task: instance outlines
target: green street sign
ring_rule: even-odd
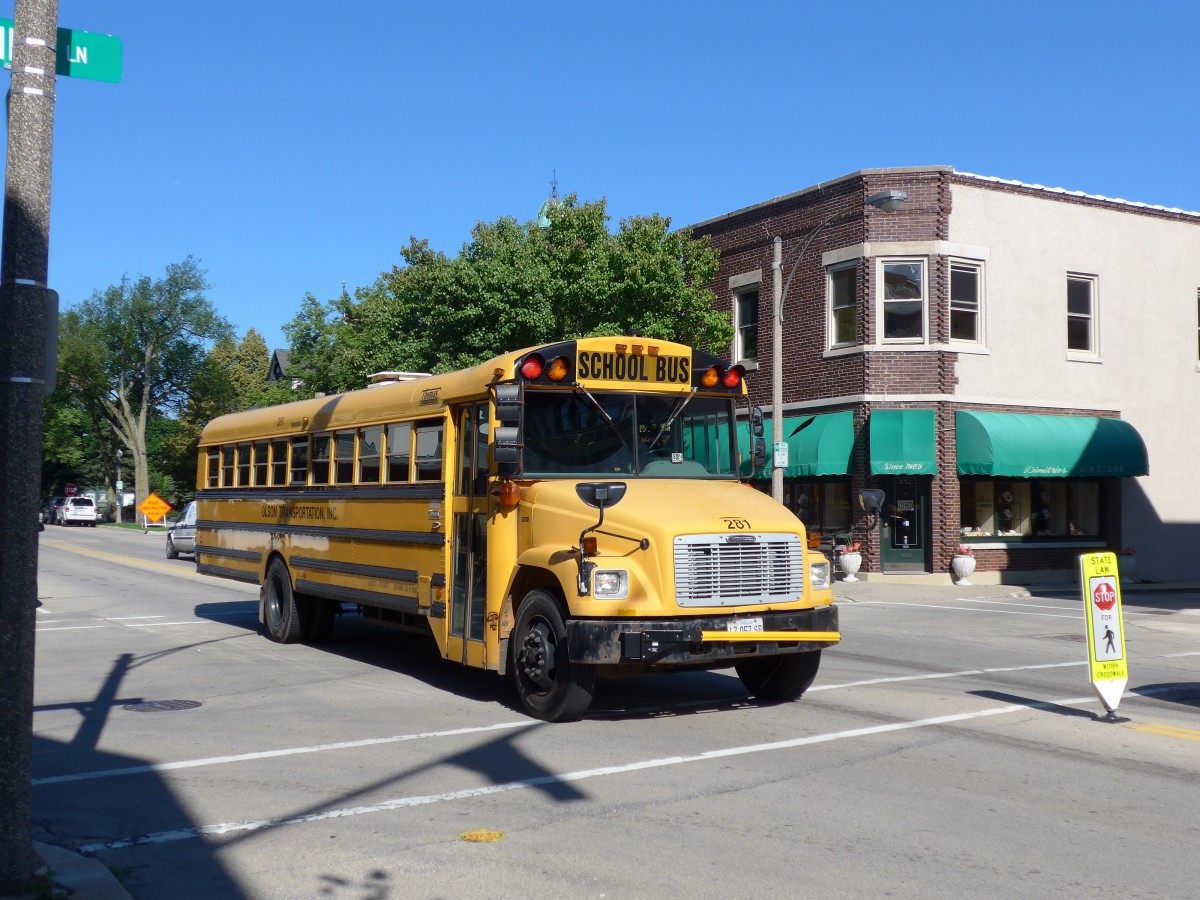
[[[120,82],[122,71],[122,44],[118,37],[72,29],[58,28],[56,47],[56,74],[114,83]],[[0,60],[5,68],[11,68],[14,37],[14,24],[12,19],[0,18]]]

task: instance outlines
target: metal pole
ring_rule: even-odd
[[[771,483],[771,496],[776,502],[783,503],[783,482],[784,470],[774,464],[774,447],[783,441],[783,341],[782,337],[783,311],[782,237],[776,236],[773,241],[773,301],[772,346],[772,445],[769,449],[768,459],[772,468]]]
[[[0,243],[0,310],[6,326],[0,330],[0,536],[0,737],[0,895],[22,890],[38,864],[31,840],[32,720],[38,537],[35,523],[39,497],[43,423],[43,395],[46,388],[47,321],[50,315],[47,286],[58,0],[16,0],[8,131],[3,233]]]

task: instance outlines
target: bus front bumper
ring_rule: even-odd
[[[626,663],[681,665],[713,662],[728,658],[732,662],[738,658],[810,651],[834,645],[840,641],[837,607],[831,605],[808,610],[661,620],[600,619],[573,619],[566,623],[568,655],[572,662],[603,665]]]

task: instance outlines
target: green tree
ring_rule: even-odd
[[[197,451],[199,436],[207,422],[220,415],[252,408],[288,402],[307,396],[304,392],[293,391],[289,382],[268,382],[270,359],[265,339],[251,327],[239,342],[229,335],[215,343],[194,375],[191,395],[173,430],[163,441],[164,473],[170,480],[170,501],[174,504],[188,500],[194,492],[197,467]]]
[[[508,218],[477,225],[456,259],[431,250],[427,242],[414,239],[401,251],[405,263],[380,276],[373,286],[358,291],[353,302],[344,296],[324,305],[311,296],[287,329],[296,368],[314,390],[339,391],[363,386],[369,373],[388,369],[441,372],[472,365],[509,350],[563,339],[634,331],[649,337],[705,347],[727,347],[733,335],[728,316],[715,310],[710,284],[717,270],[717,254],[706,241],[693,238],[687,230],[671,231],[669,218],[656,215],[622,220],[616,233],[609,232],[605,201],[582,203],[573,194],[551,213],[551,225],[544,229]]]
[[[231,326],[216,312],[203,293],[208,286],[204,273],[190,256],[182,262],[167,266],[164,278],[153,280],[143,275],[133,282],[127,277],[60,315],[59,378],[103,431],[110,431],[128,452],[137,503],[144,499],[151,489],[146,440],[151,420],[156,416],[182,413],[192,392],[196,373],[206,357],[209,344],[231,334]]]

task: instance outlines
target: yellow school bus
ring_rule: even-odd
[[[580,339],[509,353],[472,368],[221,417],[209,423],[199,440],[197,562],[199,572],[260,585],[260,620],[273,640],[318,642],[330,637],[337,615],[353,614],[430,634],[445,659],[511,676],[520,702],[531,715],[551,722],[578,717],[590,705],[598,676],[733,667],[747,688],[763,700],[793,699],[805,692],[817,673],[822,649],[840,640],[827,559],[808,544],[802,523],[781,505],[739,480],[738,424],[762,420],[748,405],[742,369],[705,352],[672,342],[625,337]]]

